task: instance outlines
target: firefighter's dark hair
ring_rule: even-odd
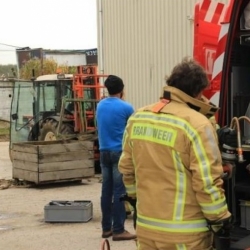
[[[166,78],[166,84],[168,85],[179,89],[185,93],[192,97],[196,97],[199,93],[207,87],[209,86],[209,81],[206,73],[204,69],[199,63],[192,59],[184,58],[181,63],[177,64],[173,69],[170,76]]]

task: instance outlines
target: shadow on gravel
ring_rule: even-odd
[[[55,189],[68,187],[79,186],[90,185],[94,183],[100,183],[101,181],[101,177],[97,175],[97,176],[94,177],[81,180],[74,180],[57,182],[47,183],[37,184],[23,180],[13,179],[0,179],[0,190],[8,189],[9,188],[29,188],[46,189],[50,189],[57,188]]]

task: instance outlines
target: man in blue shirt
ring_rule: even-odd
[[[135,239],[136,235],[131,234],[125,230],[124,225],[126,217],[126,213],[124,203],[119,200],[122,195],[125,194],[125,187],[123,183],[122,176],[118,169],[118,164],[122,150],[122,143],[123,135],[128,119],[134,111],[133,106],[122,99],[124,86],[122,79],[113,75],[109,75],[104,84],[108,91],[110,97],[101,100],[97,106],[97,122],[100,156],[100,160],[102,175],[101,207],[102,213],[102,231],[103,229],[102,237],[107,238],[113,235],[113,241]]]

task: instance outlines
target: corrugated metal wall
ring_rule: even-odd
[[[192,56],[193,44],[193,18],[195,4],[198,0],[97,0],[99,22],[98,25],[98,58],[99,72],[107,74],[116,74],[123,78],[126,86],[126,100],[130,102],[137,108],[158,100],[161,90],[165,83],[165,76],[170,74],[172,67],[177,63],[185,56]],[[227,0],[222,1],[227,3]]]

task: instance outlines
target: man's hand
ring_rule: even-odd
[[[214,235],[214,245],[217,250],[229,250],[231,245],[230,232],[232,228],[232,217],[230,217],[220,221],[208,221],[208,225],[211,232],[212,231]]]
[[[225,144],[231,147],[237,148],[237,134],[236,130],[232,129],[227,126],[224,127],[219,129],[218,128],[217,132],[219,144],[221,147],[224,143]]]
[[[120,201],[125,201],[129,202],[132,207],[135,208],[136,206],[136,200],[137,202],[136,198],[132,197],[130,197],[126,194],[125,194],[120,197]]]

